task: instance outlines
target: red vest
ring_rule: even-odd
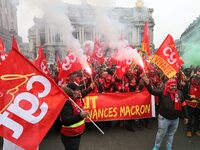
[[[61,129],[61,133],[66,136],[71,137],[77,136],[82,134],[84,131],[85,127],[85,123],[84,119],[82,120],[81,121],[71,125],[68,126],[64,126],[64,124]],[[73,109],[73,115],[79,114],[80,112],[78,108],[76,108],[72,103]],[[83,101],[81,100],[74,100],[78,105],[80,108],[83,108]]]

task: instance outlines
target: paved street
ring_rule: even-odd
[[[95,129],[86,132],[82,137],[81,145],[80,146],[80,150],[151,150],[151,149],[153,145],[156,132],[157,128],[157,122],[158,121],[154,120],[150,122],[151,129],[144,128],[144,127],[140,130],[136,128],[136,132],[131,132],[123,128],[117,127],[112,127],[112,129],[104,128],[103,129],[105,133],[105,135],[103,135],[98,131]],[[178,130],[175,136],[174,145],[174,150],[199,150],[200,146],[200,137],[195,136],[191,138],[187,138],[184,133],[185,133],[185,129],[183,124],[181,122]],[[40,146],[40,150],[64,150],[60,139],[59,134],[54,134],[53,132],[49,132],[47,136],[45,137]],[[164,150],[164,143],[161,148],[161,150]]]

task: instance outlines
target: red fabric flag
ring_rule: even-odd
[[[71,51],[69,51],[68,54],[67,54],[62,62],[62,66],[58,76],[59,80],[65,79],[70,73],[80,70],[82,70],[82,65],[81,67],[80,61],[79,61],[77,56],[75,56],[75,53]]]
[[[16,40],[14,36],[12,38],[12,49],[14,49],[20,51]]]
[[[116,64],[116,58],[118,54],[118,49],[115,49],[115,50],[112,56],[107,58],[108,59],[104,61],[108,62],[108,66],[111,67],[113,67],[111,66]]]
[[[126,71],[128,71],[130,64],[125,60],[121,61],[115,61],[116,67],[116,73],[115,71],[116,76],[120,79],[122,78]]]
[[[0,64],[5,60],[7,56],[6,51],[4,45],[4,44],[1,38],[0,39]]]
[[[87,59],[87,63],[90,64],[92,63],[92,59],[90,55],[86,54]]]
[[[87,63],[90,64],[92,63],[92,58],[90,52],[90,45],[87,43],[85,46],[85,54],[87,58]]]
[[[84,49],[85,53],[90,55],[91,48],[89,43],[86,43]]]
[[[56,57],[58,69],[58,71],[60,71],[62,67],[60,58],[58,54],[57,53]]]
[[[37,58],[35,59],[33,63],[34,63],[34,65],[40,69],[44,74],[45,72],[45,74],[50,76],[50,72],[49,71],[47,62],[42,48],[40,47],[38,50]]]
[[[92,62],[92,53],[91,55],[92,48],[92,44],[88,42],[86,42],[84,46],[84,52],[87,58],[87,63],[90,65]]]
[[[17,145],[27,150],[35,150],[38,146],[52,125],[59,114],[64,104],[67,99],[67,95],[56,85],[54,81],[47,76],[38,69],[26,58],[16,49],[12,49],[9,54],[7,58],[4,62],[0,67],[0,132],[0,136],[4,137]]]
[[[150,50],[149,35],[148,23],[146,22],[145,21],[144,30],[142,42],[142,51],[144,52],[149,56],[151,56]]]
[[[103,64],[105,60],[102,48],[101,49],[101,45],[99,41],[100,40],[95,39],[94,46],[93,55],[92,53],[92,58],[101,63],[102,64]]]
[[[184,62],[181,57],[180,57],[175,45],[174,41],[171,35],[168,35],[159,48],[155,54],[152,60],[152,62],[158,66],[165,74],[168,78],[170,78],[174,76],[179,70],[184,63]]]

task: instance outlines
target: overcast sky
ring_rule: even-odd
[[[171,34],[174,38],[174,40],[180,38],[181,35],[184,31],[193,21],[194,20],[200,15],[200,0],[143,0],[144,2],[144,6],[154,9],[153,16],[155,22],[154,33],[154,43],[156,47],[159,47],[162,42],[167,35],[167,34]],[[38,0],[20,0],[20,3],[18,7],[18,23],[19,35],[22,36],[23,40],[27,42],[28,29],[33,25],[33,17],[36,16],[41,16],[42,13],[38,9],[29,7],[23,2],[27,1],[40,1]],[[114,5],[122,7],[134,7],[135,5],[136,0],[99,0],[101,4],[111,5],[114,6]],[[81,0],[66,0],[64,1],[75,3],[80,3]],[[89,2],[94,1],[98,4],[98,0],[83,0]]]

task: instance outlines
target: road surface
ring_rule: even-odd
[[[82,137],[80,148],[80,150],[151,150],[153,146],[156,133],[157,129],[157,120],[151,120],[149,125],[150,129],[143,127],[140,129],[136,129],[136,131],[134,132],[129,131],[122,127],[117,126],[115,122],[111,125],[114,127],[110,128],[110,129],[106,127],[102,128],[106,135],[102,135],[99,131],[94,128],[90,131],[86,131],[84,135]],[[185,135],[185,127],[182,122],[180,122],[178,130],[174,138],[174,145],[173,150],[200,150],[200,137],[197,137],[196,135],[191,138],[187,138]],[[60,139],[60,135],[55,133],[51,131],[45,137],[40,145],[40,150],[64,150],[64,148],[62,144]],[[164,149],[165,140],[164,140],[160,150],[166,150]],[[2,140],[0,144],[2,145]],[[33,140],[35,139],[30,139]],[[0,150],[2,149],[1,147]]]

